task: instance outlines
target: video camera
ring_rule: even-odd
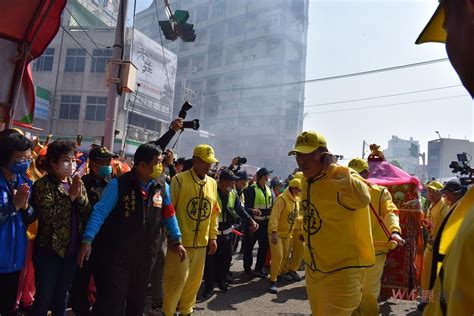
[[[468,154],[464,152],[465,153],[457,154],[457,157],[458,161],[452,161],[449,166],[449,168],[451,168],[453,173],[459,173],[460,177],[459,178],[463,186],[464,185],[469,185],[474,184],[474,169],[470,167],[470,161],[472,158],[468,160],[467,155],[468,157]]]
[[[233,170],[234,172],[238,172],[240,169],[242,164],[246,164],[247,163],[247,159],[244,157],[238,157],[240,156],[233,158],[233,161],[236,161],[235,169],[234,167]]]
[[[192,104],[188,101],[185,101],[180,110],[178,117],[183,119],[184,120],[186,118],[187,112],[188,111],[192,108]],[[190,128],[191,128],[194,130],[198,130],[200,127],[199,119],[195,119],[191,121],[184,121],[183,124],[183,129]]]

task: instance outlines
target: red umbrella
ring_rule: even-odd
[[[7,127],[12,127],[14,119],[16,124],[31,127],[33,116],[35,99],[33,82],[29,65],[30,61],[40,56],[59,30],[61,15],[67,0],[16,0],[14,1],[2,1],[0,12],[0,73],[2,73],[2,84],[0,84],[0,123],[6,123]]]

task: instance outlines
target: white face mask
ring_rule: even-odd
[[[62,176],[66,176],[67,177],[72,176],[76,169],[76,162],[64,161],[65,162],[60,162],[59,165],[58,173]]]

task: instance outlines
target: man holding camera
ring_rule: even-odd
[[[302,181],[302,203],[304,218],[303,228],[306,245],[304,257],[306,265],[306,284],[308,297],[313,315],[350,315],[360,304],[362,297],[362,290],[367,268],[374,265],[375,257],[370,226],[369,204],[370,200],[369,186],[365,182],[356,172],[337,164],[335,156],[329,152],[325,138],[320,134],[313,131],[306,131],[299,135],[294,149],[290,151],[288,155],[296,155],[296,160],[306,179]]]
[[[248,276],[252,275],[253,249],[257,240],[259,246],[257,256],[257,260],[253,274],[253,275],[264,278],[266,277],[266,273],[263,272],[263,268],[265,263],[265,259],[269,248],[269,243],[267,231],[268,227],[268,223],[273,202],[271,189],[267,185],[271,172],[266,168],[261,168],[256,172],[257,182],[248,189],[245,195],[245,206],[251,210],[253,219],[258,223],[260,228],[254,233],[250,232],[248,227],[246,227],[243,240],[244,250],[244,271]]]
[[[474,275],[472,271],[472,263],[474,259],[474,254],[472,250],[474,246],[474,190],[471,188],[455,207],[451,207],[450,211],[442,223],[439,230],[433,246],[433,257],[432,280],[436,277],[433,300],[426,308],[425,315],[458,315],[474,313],[474,293],[471,288],[474,283]],[[474,46],[474,0],[443,0],[439,5],[434,15],[417,40],[417,44],[428,42],[438,42],[445,43],[449,59],[469,93],[474,97],[474,60],[473,56]]]
[[[234,189],[234,182],[239,179],[233,172],[228,169],[224,169],[220,171],[218,187],[218,201],[221,211],[218,217],[219,223],[217,239],[217,252],[213,255],[207,255],[206,260],[204,277],[205,285],[203,293],[203,298],[207,298],[211,296],[216,282],[219,289],[224,292],[227,291],[227,275],[229,271],[232,258],[233,225],[239,217],[249,228],[250,232],[257,231],[258,225],[244,209]]]

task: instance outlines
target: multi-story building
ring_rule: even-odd
[[[467,153],[467,157],[470,163],[474,152],[474,143],[467,140],[457,139],[442,138],[434,140],[428,142],[428,174],[429,178],[444,179],[451,178],[457,175],[449,167],[452,161],[458,161],[457,154]]]
[[[409,140],[400,139],[396,136],[392,136],[392,137],[388,142],[388,148],[383,151],[387,161],[391,161],[395,160],[401,165],[402,169],[411,174],[416,174],[419,169],[419,142],[414,140],[411,136]]]
[[[193,107],[187,117],[201,119],[201,128],[205,133],[184,132],[180,142],[180,155],[190,156],[194,145],[205,142],[214,146],[218,157],[223,164],[228,164],[234,156],[245,156],[251,165],[270,168],[283,177],[296,166],[294,159],[288,159],[287,152],[293,146],[298,133],[302,131],[303,117],[304,93],[308,20],[308,0],[262,0],[258,1],[244,0],[214,0],[172,1],[172,9],[188,10],[190,14],[189,24],[193,22],[197,37],[194,43],[187,43],[180,40],[168,41],[161,37],[158,21],[166,19],[161,1],[155,0],[149,8],[137,14],[135,27],[157,42],[164,41],[164,45],[178,55],[178,65],[173,113],[177,114],[184,100],[192,99]]]
[[[43,130],[37,134],[43,135],[51,133],[56,137],[74,137],[79,134],[83,135],[84,147],[93,142],[100,143],[104,134],[104,126],[108,88],[106,82],[107,62],[111,58],[115,31],[115,27],[106,26],[109,21],[95,11],[91,11],[97,1],[69,1],[62,20],[64,28],[59,31],[42,56],[31,63],[34,82],[42,96],[49,95],[49,103],[38,103],[33,125]],[[133,39],[148,43],[134,46],[134,61],[140,68],[143,61],[148,65],[146,71],[139,70],[138,79],[143,82],[138,92],[138,97],[122,94],[118,104],[118,114],[116,120],[116,128],[119,132],[115,140],[114,151],[120,150],[125,143],[123,139],[126,133],[127,143],[126,152],[132,155],[137,145],[157,138],[167,130],[171,118],[174,92],[174,81],[176,70],[176,56],[171,52],[163,48],[157,43],[141,34],[137,34]],[[163,61],[168,62],[169,86],[162,84],[155,86],[146,85],[143,81],[154,82],[160,81],[164,72]],[[126,35],[124,59],[130,59],[132,34],[130,30]],[[101,1],[110,5],[118,1]],[[159,89],[163,86],[167,88],[164,92]]]

